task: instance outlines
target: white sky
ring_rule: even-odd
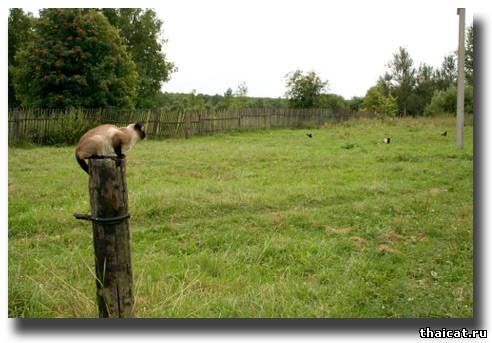
[[[363,96],[368,88],[374,84],[385,69],[385,65],[400,46],[407,47],[416,65],[425,62],[439,67],[445,55],[457,49],[458,33],[458,19],[455,2],[449,1],[388,1],[366,2],[349,0],[341,1],[216,1],[184,1],[164,2],[154,7],[164,21],[164,35],[168,40],[166,51],[170,60],[176,63],[179,69],[163,87],[163,91],[188,92],[194,89],[201,93],[222,94],[229,87],[236,89],[239,82],[243,81],[247,83],[249,95],[276,97],[283,96],[285,92],[285,74],[296,69],[314,70],[324,79],[329,79],[330,91],[347,97]],[[469,9],[467,15],[467,23],[471,24],[473,11]]]
[[[170,60],[177,65],[178,70],[163,87],[162,91],[177,92],[190,92],[195,89],[198,93],[223,94],[229,86],[235,90],[240,82],[246,82],[249,96],[282,97],[285,92],[285,75],[296,69],[308,71],[315,70],[324,80],[329,79],[329,91],[349,98],[353,96],[364,96],[367,91],[385,71],[385,66],[400,45],[407,48],[416,66],[423,61],[438,68],[445,56],[458,48],[458,19],[456,8],[462,6],[458,1],[357,1],[353,0],[335,1],[268,1],[264,0],[234,1],[201,1],[183,0],[179,1],[145,2],[139,5],[155,9],[163,22],[164,38],[168,40],[164,50]],[[472,23],[473,9],[467,4],[467,25]],[[136,2],[118,4],[118,7],[136,7]],[[88,2],[86,7],[98,7],[103,4]],[[38,8],[27,8],[37,13]]]

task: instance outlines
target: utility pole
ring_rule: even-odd
[[[459,38],[458,61],[458,68],[457,91],[457,106],[456,129],[456,144],[458,148],[463,149],[464,145],[463,139],[464,133],[464,73],[465,33],[465,8],[458,8],[457,14],[459,15]]]

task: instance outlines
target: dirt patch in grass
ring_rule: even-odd
[[[353,236],[350,238],[354,243],[355,241],[356,246],[360,249],[364,248],[367,245],[368,241],[367,239],[357,236]]]
[[[380,253],[387,254],[391,254],[402,255],[401,251],[400,251],[397,249],[395,249],[386,244],[381,244],[375,249]]]
[[[388,232],[383,235],[386,240],[396,243],[398,243],[405,240],[405,238],[399,234],[395,232],[391,231],[389,232]]]
[[[353,229],[349,227],[335,228],[331,227],[327,227],[326,226],[325,231],[328,235],[336,235],[345,234],[351,232]]]

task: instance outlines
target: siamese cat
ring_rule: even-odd
[[[89,173],[88,163],[85,160],[91,157],[102,156],[117,156],[123,159],[124,155],[123,152],[130,150],[136,143],[138,141],[145,138],[145,132],[143,127],[138,121],[125,127],[117,127],[114,125],[107,124],[98,126],[86,132],[81,138],[76,147],[75,156],[81,168],[87,173]]]

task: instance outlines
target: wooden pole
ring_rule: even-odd
[[[188,139],[191,137],[192,133],[192,128],[191,113],[186,113],[184,114],[185,132],[185,138]]]
[[[462,149],[464,146],[463,138],[464,134],[464,64],[465,24],[465,8],[458,8],[459,22],[459,38],[458,61],[458,69],[457,92],[457,106],[456,129],[456,144],[458,148]]]
[[[198,135],[201,136],[203,135],[203,122],[202,117],[203,113],[201,110],[198,115]]]
[[[14,113],[13,120],[14,118],[13,133],[14,138],[13,140],[14,144],[18,144],[19,142],[19,126],[20,118],[19,120],[20,112],[21,111],[15,110]]]
[[[99,317],[132,317],[134,301],[132,287],[132,269],[131,260],[130,237],[128,217],[124,218],[128,213],[128,198],[125,171],[125,159],[114,157],[107,157],[103,158],[89,158],[89,186],[95,255],[95,261],[97,293],[97,301],[99,312]],[[109,221],[113,218],[113,222]]]

